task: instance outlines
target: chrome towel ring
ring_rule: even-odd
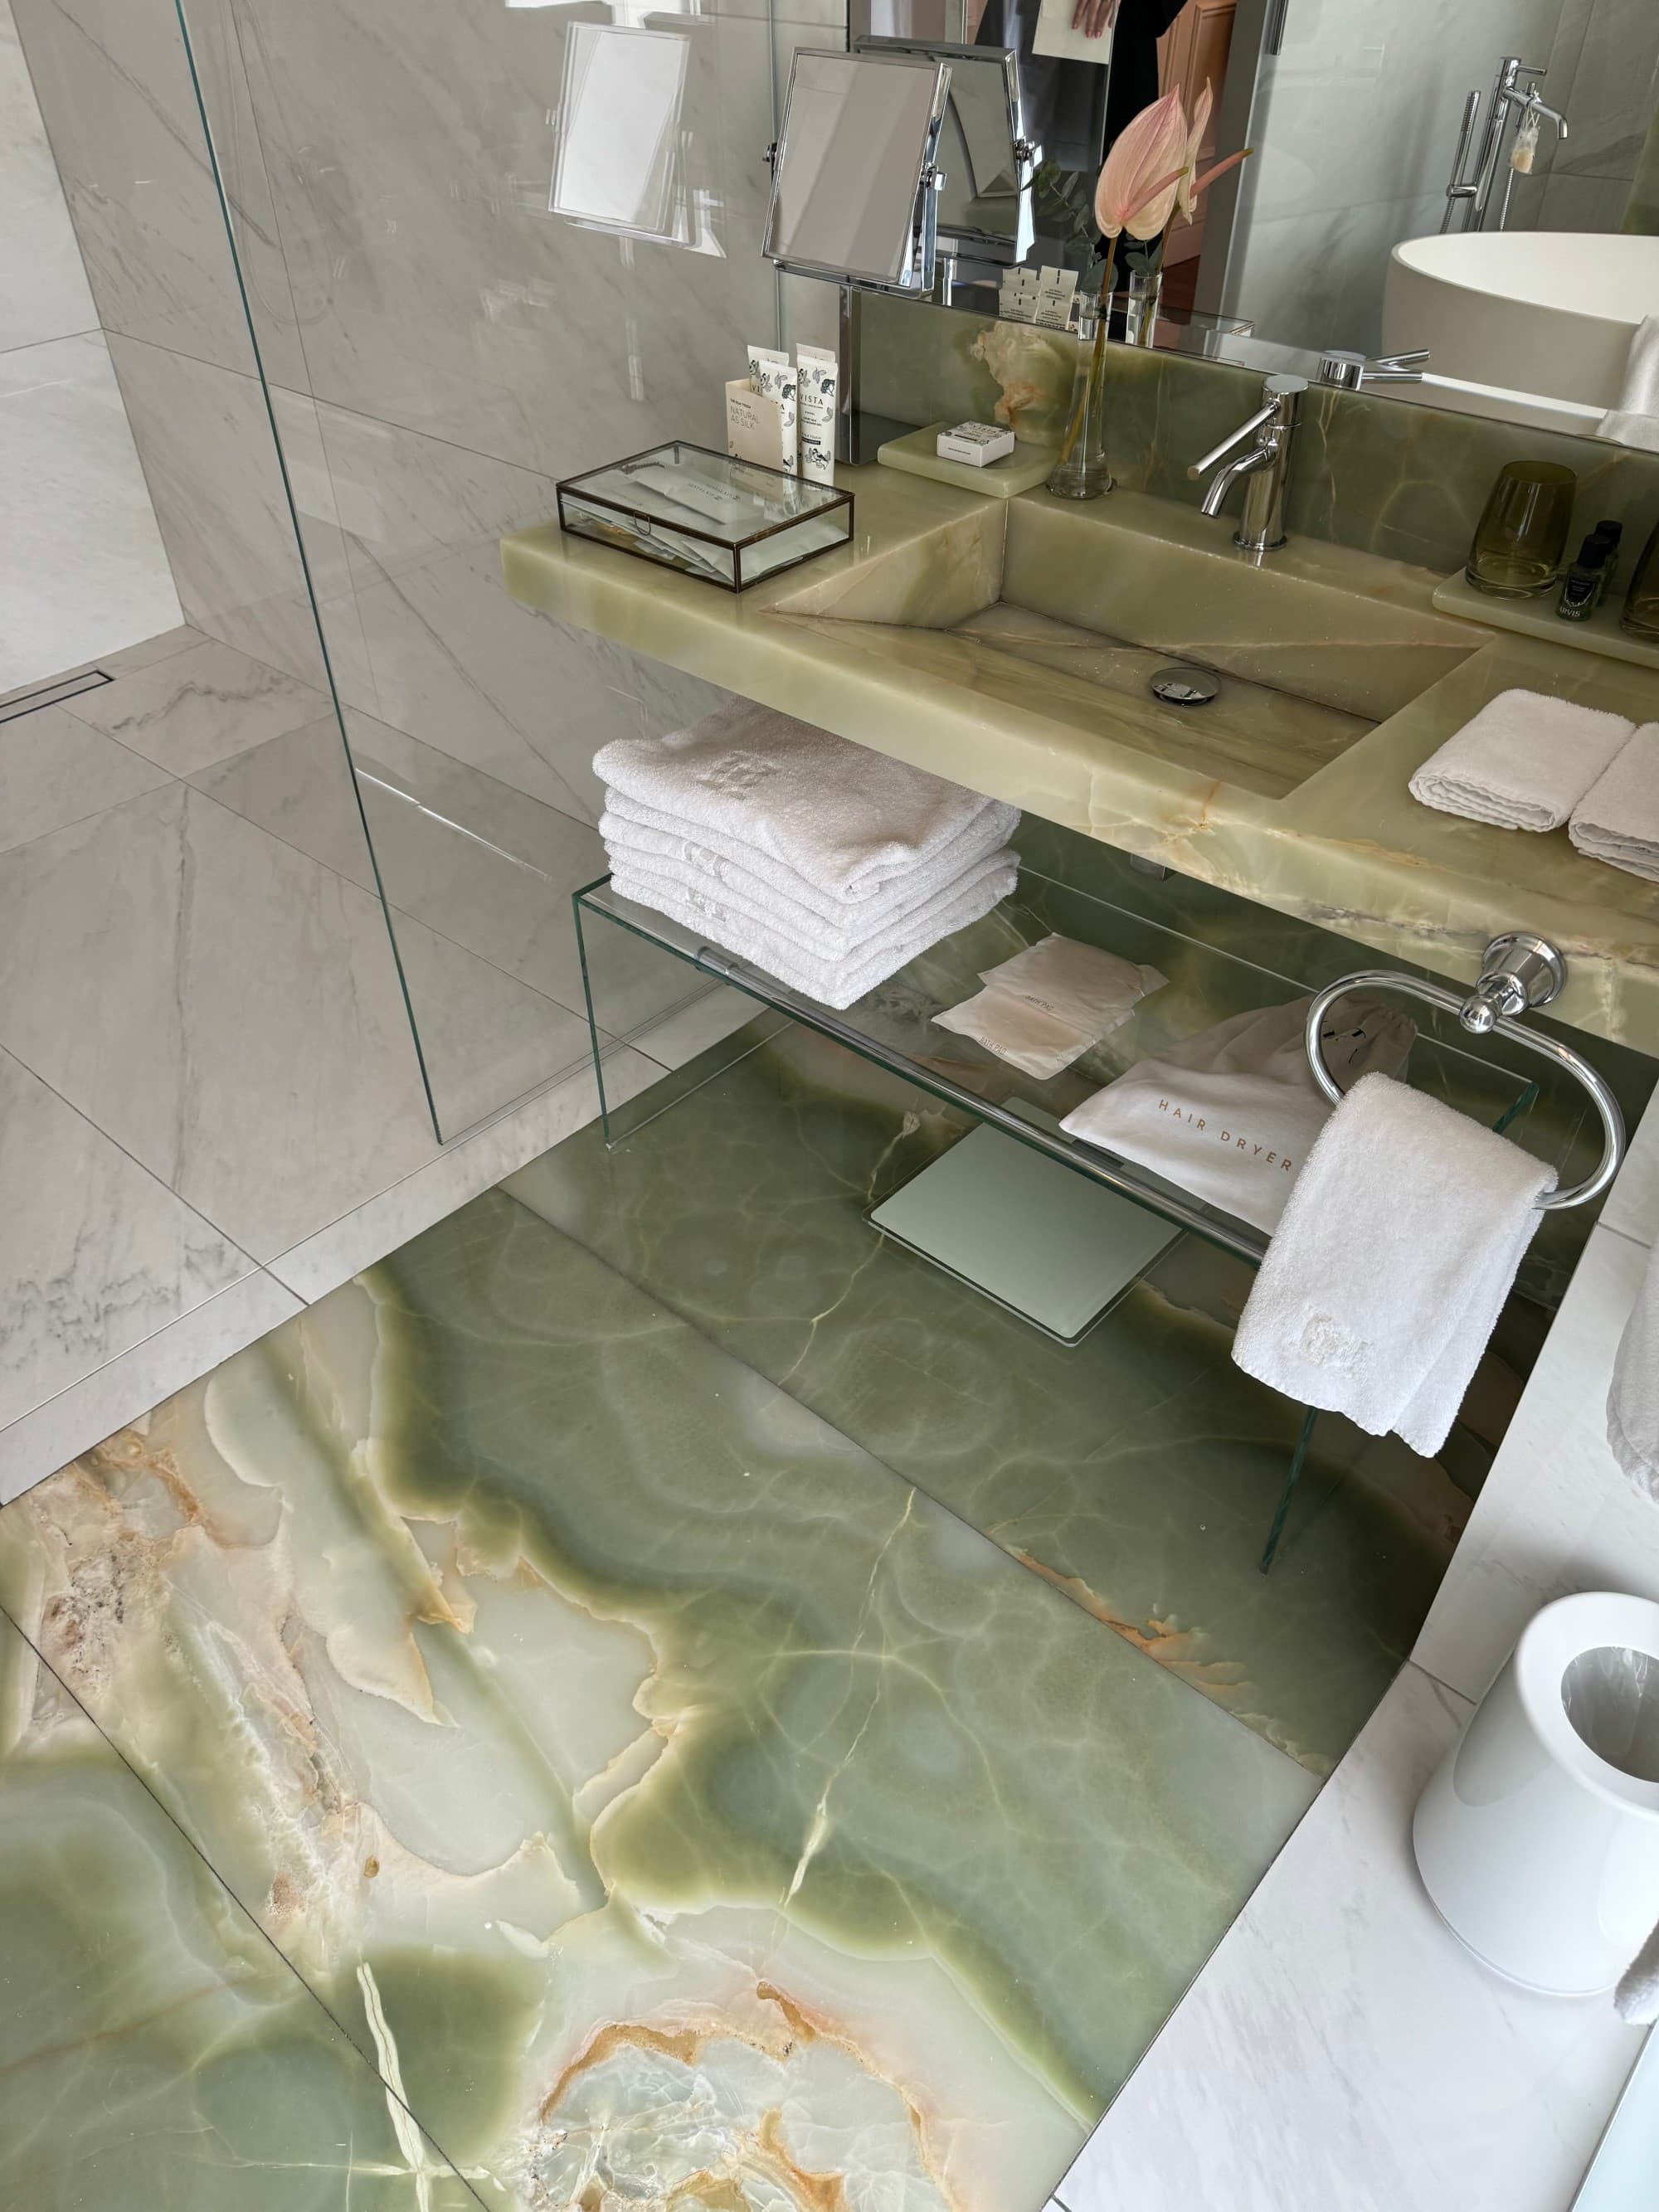
[[[1334,1105],[1345,1096],[1325,1066],[1320,1040],[1324,1018],[1335,1000],[1357,988],[1390,989],[1456,1013],[1462,1025],[1474,1035],[1500,1033],[1563,1067],[1587,1090],[1601,1118],[1606,1142],[1602,1160],[1593,1175],[1580,1184],[1539,1198],[1540,1208],[1558,1211],[1589,1202],[1604,1193],[1621,1164],[1626,1147],[1625,1121],[1617,1100],[1598,1072],[1571,1048],[1527,1030],[1516,1017],[1526,1011],[1547,1005],[1557,996],[1565,980],[1565,963],[1557,949],[1528,933],[1510,933],[1488,944],[1480,981],[1467,999],[1439,984],[1396,970],[1363,970],[1340,979],[1317,993],[1309,1008],[1304,1036],[1311,1070],[1321,1089]]]

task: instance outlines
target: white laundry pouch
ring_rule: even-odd
[[[1061,1124],[1066,1133],[1145,1166],[1204,1201],[1265,1230],[1276,1227],[1297,1172],[1334,1109],[1315,1081],[1305,1052],[1304,1029],[1310,998],[1232,1017],[1134,1066],[1086,1101]],[[1417,1030],[1408,1016],[1370,997],[1346,994],[1328,1010],[1321,1031],[1327,1068],[1344,1092],[1370,1072],[1402,1077]]]

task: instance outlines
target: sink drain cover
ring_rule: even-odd
[[[1206,669],[1176,664],[1157,670],[1149,679],[1149,687],[1153,695],[1167,703],[1195,706],[1213,702],[1220,689],[1219,678]]]

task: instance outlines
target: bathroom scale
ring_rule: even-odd
[[[1184,1232],[995,1127],[982,1124],[872,1210],[868,1218],[878,1230],[1064,1345],[1077,1344],[1107,1315],[1158,1256]]]

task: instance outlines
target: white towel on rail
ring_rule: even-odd
[[[1395,1431],[1416,1451],[1431,1456],[1443,1445],[1527,1249],[1543,1218],[1536,1200],[1555,1186],[1556,1170],[1446,1104],[1378,1073],[1363,1077],[1334,1111],[1296,1181],[1242,1316],[1232,1352],[1237,1364],[1296,1401],[1344,1413],[1371,1435]]]
[[[1425,761],[1409,781],[1412,796],[1431,807],[1499,827],[1543,832],[1563,824],[1632,734],[1634,725],[1620,715],[1521,689],[1511,689],[1494,698]]]
[[[694,836],[710,831],[763,854],[822,891],[839,896],[869,895],[938,855],[996,801],[903,763],[748,701],[738,701],[685,730],[659,738],[615,740],[595,755],[593,770],[607,788],[675,818]]]

